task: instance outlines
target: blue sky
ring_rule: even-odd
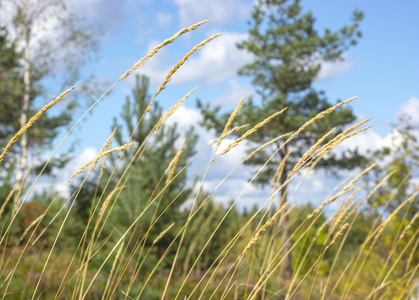
[[[196,53],[185,66],[190,76],[175,75],[173,81],[158,100],[164,107],[169,107],[192,88],[199,87],[192,98],[186,103],[186,107],[194,107],[196,97],[218,104],[225,103],[224,98],[233,88],[237,97],[229,100],[227,109],[234,107],[241,96],[252,92],[253,88],[247,79],[236,76],[236,71],[241,65],[239,59],[233,59],[240,51],[235,48],[235,42],[245,38],[248,28],[246,22],[249,18],[253,1],[235,0],[225,1],[169,0],[157,1],[145,0],[115,1],[104,0],[90,1],[74,0],[77,11],[81,10],[88,21],[103,27],[106,33],[102,40],[102,47],[98,60],[86,68],[86,72],[113,82],[136,61],[147,53],[149,49],[183,27],[205,19],[213,19],[197,30],[186,35],[168,47],[138,71],[152,77],[152,92],[167,70],[198,42],[214,33],[224,33],[213,44],[214,57],[204,48],[200,53]],[[352,12],[356,7],[365,13],[365,18],[361,25],[363,36],[358,45],[350,49],[345,55],[346,61],[327,67],[316,82],[315,87],[325,91],[331,102],[357,95],[361,97],[351,105],[356,113],[376,118],[372,122],[375,132],[383,136],[390,130],[389,123],[395,121],[395,114],[410,98],[419,96],[419,39],[417,31],[419,21],[416,14],[419,9],[419,3],[411,1],[402,4],[390,1],[302,1],[303,7],[312,10],[320,30],[327,27],[335,30],[348,23]],[[104,125],[108,118],[103,118],[103,113],[113,116],[120,107],[133,82],[132,78],[121,83],[95,110],[83,127],[99,122]],[[94,141],[100,144],[107,133],[90,135],[86,132],[81,138],[84,146]],[[210,70],[204,70],[211,65],[209,58],[220,64]],[[246,57],[245,53],[241,53],[241,58]]]
[[[169,69],[199,42],[215,33],[224,34],[197,52],[189,60],[173,78],[163,93],[156,100],[167,110],[194,87],[198,88],[171,120],[179,122],[181,129],[195,123],[199,115],[195,107],[197,97],[211,104],[222,104],[224,109],[229,110],[234,108],[242,96],[251,95],[254,91],[247,78],[239,77],[236,71],[252,58],[245,52],[236,48],[234,44],[246,38],[248,28],[247,23],[254,0],[159,0],[127,0],[123,1],[103,0],[71,0],[74,10],[94,26],[101,26],[104,31],[101,48],[97,60],[84,67],[83,73],[100,77],[112,83],[153,47],[182,28],[205,19],[213,20],[185,35],[163,50],[139,69],[139,73],[150,76],[152,85],[149,93],[153,94]],[[351,105],[355,113],[362,118],[373,117],[373,128],[366,133],[353,139],[346,147],[352,147],[356,144],[361,150],[374,149],[388,143],[391,126],[402,112],[410,113],[414,124],[419,124],[419,20],[417,16],[419,5],[418,1],[406,1],[402,3],[395,1],[306,1],[301,2],[305,10],[310,9],[317,20],[316,26],[320,31],[327,27],[335,31],[348,23],[353,10],[357,8],[364,12],[365,18],[360,27],[363,36],[357,45],[344,54],[345,60],[331,65],[324,65],[314,87],[325,91],[331,103],[360,95]],[[74,136],[67,141],[67,147],[78,140],[74,167],[96,154],[111,132],[112,118],[118,116],[127,95],[132,87],[134,75],[121,83],[93,109],[92,113],[77,128]],[[231,181],[220,193],[222,200],[234,197],[246,183],[248,173],[242,171],[232,177]],[[207,188],[215,186],[223,171],[231,168],[235,159],[224,164],[208,174],[214,182],[208,182]],[[308,188],[319,196],[327,192],[324,177],[313,178]],[[253,186],[247,199],[249,204],[263,194]],[[199,146],[204,146],[211,136],[202,129],[197,129],[202,138]],[[238,149],[236,155],[243,153],[243,149]]]

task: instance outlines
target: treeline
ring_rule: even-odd
[[[311,204],[292,206],[278,215],[278,195],[271,198],[271,210],[255,208],[238,211],[234,205],[235,199],[230,203],[217,204],[209,191],[198,189],[199,181],[189,186],[185,167],[195,153],[194,146],[197,138],[192,129],[186,133],[183,143],[176,126],[159,123],[165,117],[157,103],[145,114],[149,101],[147,76],[137,76],[136,86],[127,98],[122,115],[115,123],[119,128],[126,128],[127,134],[113,132],[101,151],[112,149],[112,143],[122,146],[133,142],[123,154],[115,152],[96,165],[96,169],[88,169],[74,178],[69,199],[50,191],[35,194],[31,200],[24,203],[12,222],[17,203],[13,200],[7,202],[1,216],[3,231],[7,233],[2,242],[3,271],[2,280],[13,297],[19,298],[34,293],[36,285],[41,297],[73,297],[86,291],[86,298],[121,298],[158,299],[164,291],[166,299],[189,296],[241,298],[249,297],[257,283],[267,277],[260,292],[265,297],[281,298],[293,295],[299,298],[309,293],[313,297],[337,298],[345,294],[362,298],[373,292],[379,297],[409,294],[419,261],[417,246],[417,202],[409,166],[411,150],[415,147],[409,129],[405,128],[398,131],[404,142],[392,151],[386,149],[373,154],[374,161],[379,156],[387,163],[373,169],[360,179],[365,184],[341,188],[341,206],[338,212],[330,216],[326,215]],[[291,257],[292,278],[282,278],[284,254]],[[289,223],[290,239],[284,240],[283,225],[286,216]],[[16,263],[18,267],[13,274],[13,280],[8,281],[9,271]],[[281,254],[284,243],[289,245],[289,253]],[[134,129],[139,119],[143,125]],[[18,193],[26,194],[26,188]]]
[[[198,102],[203,118],[202,126],[215,131],[220,138],[211,146],[214,151],[213,159],[197,174],[190,174],[189,164],[202,149],[195,149],[198,138],[193,128],[184,132],[166,121],[191,93],[165,112],[158,102],[158,97],[174,74],[190,56],[218,35],[203,41],[174,66],[152,97],[149,92],[149,78],[137,74],[132,93],[127,96],[122,112],[109,130],[109,138],[94,158],[68,179],[69,195],[55,190],[31,191],[38,175],[48,178],[71,161],[71,152],[47,162],[38,159],[72,120],[72,112],[81,108],[79,98],[69,86],[80,77],[79,69],[97,47],[97,41],[82,21],[68,11],[65,1],[14,1],[9,8],[14,14],[13,23],[0,25],[0,164],[0,291],[4,298],[157,299],[326,299],[344,298],[359,299],[405,299],[415,294],[419,260],[418,250],[419,210],[416,169],[418,158],[417,128],[412,127],[408,118],[401,118],[393,130],[393,145],[361,156],[357,150],[333,151],[342,142],[367,129],[364,125],[368,120],[359,122],[348,105],[353,99],[331,104],[324,92],[314,89],[313,82],[321,69],[321,62],[332,62],[342,58],[343,53],[360,41],[363,13],[355,10],[348,25],[334,31],[327,29],[322,33],[314,29],[315,19],[310,12],[304,12],[299,1],[259,0],[252,11],[248,38],[237,46],[253,54],[254,62],[241,68],[239,74],[251,77],[258,92],[258,97],[243,98],[234,111],[226,113],[220,108]],[[270,187],[271,195],[264,206],[241,211],[235,206],[239,198],[220,204],[212,191],[203,189],[206,171],[244,140],[250,146],[242,162],[255,169],[255,176],[248,183]],[[321,204],[292,205],[289,181],[304,180],[306,174],[320,168],[332,175],[348,174],[342,170],[350,170],[353,175],[335,188]],[[41,30],[52,16],[58,16],[56,29],[65,33],[59,44],[33,39],[34,30]],[[132,75],[148,59],[162,47],[204,24],[200,22],[182,30],[156,47],[119,78],[117,83]],[[45,106],[47,78],[63,85],[67,91]],[[58,45],[60,51],[69,50],[65,76],[53,77]],[[54,114],[49,114],[49,108],[63,99],[65,105]],[[234,140],[221,151],[220,143],[228,136]],[[336,213],[326,213],[329,205],[339,203]],[[82,46],[78,57],[70,55],[76,46]],[[81,90],[90,98],[92,90],[87,86]]]

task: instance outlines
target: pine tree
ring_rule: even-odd
[[[14,124],[17,122],[18,104],[17,98],[18,100],[21,96],[22,84],[20,77],[19,70],[20,65],[19,62],[21,55],[17,49],[16,44],[9,40],[7,28],[0,28],[0,100],[0,141],[10,139],[16,131]]]
[[[15,45],[19,50],[19,64],[17,65],[19,78],[19,86],[15,86],[13,98],[1,99],[2,104],[7,110],[8,118],[1,119],[2,125],[10,131],[7,137],[0,135],[0,143],[5,145],[11,132],[15,133],[18,129],[22,128],[33,115],[49,100],[43,98],[43,103],[39,104],[39,100],[45,96],[45,78],[53,78],[54,84],[58,89],[50,94],[60,93],[69,87],[80,76],[79,72],[80,68],[93,51],[97,49],[97,39],[77,16],[73,15],[65,0],[24,0],[10,1],[1,2],[0,19],[0,26],[4,26],[13,33]],[[18,186],[26,169],[28,158],[31,151],[50,146],[51,142],[58,134],[60,128],[69,124],[77,104],[74,97],[65,107],[54,115],[46,114],[29,130],[24,133],[13,149],[19,161],[14,186]],[[66,157],[57,161],[57,166],[61,165],[66,162]],[[57,68],[65,71],[58,76]]]
[[[313,88],[313,81],[319,73],[322,62],[331,62],[341,59],[345,50],[356,44],[361,35],[358,29],[363,16],[362,12],[354,11],[351,25],[334,32],[328,29],[322,34],[314,29],[315,20],[311,13],[303,11],[299,0],[259,0],[252,12],[248,39],[240,43],[238,47],[253,54],[254,61],[240,69],[239,74],[251,77],[261,101],[255,101],[251,98],[244,104],[233,125],[249,124],[253,126],[268,116],[288,106],[284,113],[247,138],[257,147],[263,143],[283,134],[295,131],[308,120],[332,106],[325,96],[323,91],[318,91]],[[287,157],[280,179],[280,185],[285,182],[291,169],[306,150],[328,131],[336,126],[335,136],[341,132],[345,125],[354,121],[355,117],[350,108],[345,107],[338,110],[317,121],[295,138],[293,142],[282,147],[284,140],[279,140],[270,148],[261,150],[249,160],[248,164],[259,167],[268,160],[274,151],[280,149],[278,153],[257,177],[257,184],[266,185],[272,180],[280,162]],[[332,155],[317,166],[332,170],[338,168],[352,168],[361,157],[355,152],[340,156]],[[209,105],[203,107],[204,125],[208,128],[214,128],[221,133],[230,114],[219,114],[220,107],[213,109]],[[283,279],[290,279],[292,273],[291,258],[289,254],[283,264]],[[284,242],[289,239],[290,234],[286,217],[282,221]],[[287,201],[287,188],[281,191],[280,206]],[[291,246],[288,242],[284,248],[283,253],[287,253]],[[198,100],[198,106],[203,106]]]
[[[182,227],[185,221],[180,209],[182,204],[187,200],[191,192],[190,187],[184,190],[186,183],[186,172],[184,168],[189,158],[193,155],[197,137],[193,132],[192,128],[185,133],[185,140],[183,149],[174,171],[173,181],[167,183],[169,172],[165,172],[178,151],[180,134],[177,128],[176,124],[172,125],[163,124],[154,135],[149,135],[163,115],[162,109],[155,100],[152,109],[146,112],[149,103],[151,99],[148,93],[149,77],[136,75],[136,84],[132,92],[132,97],[127,96],[121,117],[122,125],[115,118],[114,123],[118,129],[115,135],[116,142],[121,145],[127,142],[129,137],[133,134],[131,142],[138,142],[137,148],[133,146],[128,148],[118,168],[118,174],[113,177],[118,181],[133,157],[135,157],[132,164],[128,169],[129,179],[125,182],[125,177],[121,178],[125,186],[122,190],[114,209],[112,222],[126,228],[143,212],[151,200],[156,199],[141,219],[141,224],[143,231],[147,231],[148,226],[159,216],[161,216],[148,235],[147,243],[151,243],[170,224],[175,223],[175,227],[159,242],[158,249],[159,254],[162,255],[174,236],[174,233]],[[139,148],[142,155],[135,155]],[[162,191],[161,197],[155,197]]]
[[[20,99],[22,84],[19,72],[19,59],[21,56],[14,42],[11,42],[8,36],[8,31],[4,28],[0,28],[0,148],[4,147],[3,141],[8,141],[17,130],[18,110],[18,99]],[[7,196],[13,188],[13,172],[17,163],[7,155],[2,163],[3,165],[2,172],[0,172],[0,202],[2,205]],[[12,200],[6,209],[7,213],[8,208],[13,201]]]

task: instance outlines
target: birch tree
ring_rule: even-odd
[[[67,1],[59,0],[3,0],[0,9],[0,19],[4,22],[3,26],[7,27],[18,48],[22,54],[20,68],[20,72],[23,86],[18,100],[18,123],[14,125],[20,128],[26,124],[32,112],[37,110],[36,103],[46,96],[47,82],[56,89],[50,92],[54,94],[58,93],[78,79],[80,74],[80,68],[97,48],[97,38],[88,28],[86,23],[75,15],[68,6]],[[19,163],[16,174],[15,186],[19,185],[27,166],[28,152],[31,148],[42,147],[49,144],[58,133],[60,128],[68,124],[71,120],[71,116],[77,105],[75,97],[67,102],[66,106],[55,117],[47,116],[38,124],[43,126],[29,130],[21,137],[18,151]],[[45,98],[44,103],[49,102]]]

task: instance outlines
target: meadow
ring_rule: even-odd
[[[266,116],[253,127],[231,127],[241,105],[241,101],[227,120],[221,135],[206,148],[213,150],[212,160],[202,162],[202,170],[189,181],[185,175],[189,165],[199,159],[202,149],[192,150],[192,138],[186,137],[178,148],[165,148],[164,138],[172,133],[166,122],[191,94],[189,93],[153,123],[148,116],[153,110],[157,96],[162,93],[175,73],[193,53],[219,35],[215,35],[194,46],[169,72],[132,127],[131,138],[124,142],[116,127],[95,158],[89,161],[67,181],[72,195],[64,198],[62,191],[38,193],[34,195],[32,191],[43,171],[28,181],[29,171],[18,189],[11,189],[0,208],[1,228],[0,291],[3,299],[394,299],[414,299],[417,295],[419,253],[417,197],[418,189],[407,189],[401,198],[399,190],[408,180],[415,167],[406,172],[396,169],[385,174],[374,172],[381,161],[373,161],[358,166],[356,175],[343,179],[317,207],[312,204],[298,205],[279,201],[291,181],[299,181],[310,172],[342,142],[368,129],[366,120],[349,127],[340,134],[330,139],[332,128],[324,128],[324,136],[310,146],[287,174],[286,180],[281,180],[284,165],[280,164],[270,186],[272,193],[263,206],[244,211],[236,209],[241,196],[223,205],[214,201],[216,190],[203,190],[208,169],[218,163],[218,157],[231,155],[231,150],[268,123],[280,118],[285,109]],[[66,139],[85,115],[117,84],[138,70],[162,48],[205,23],[201,22],[180,31],[157,46],[125,73],[100,97],[68,132]],[[71,87],[39,111],[8,143],[0,155],[0,165],[21,136],[51,108],[75,88]],[[328,114],[352,102],[353,98],[341,102],[309,119],[297,130],[281,137],[283,147],[291,143],[295,137]],[[266,142],[245,157],[237,167],[265,148],[279,140],[275,139]],[[283,264],[287,257],[291,258],[292,273],[290,278],[283,278]],[[248,188],[276,153],[273,153],[255,172],[243,192]],[[340,203],[338,211],[328,216],[324,211],[332,204]],[[222,148],[223,140],[234,135],[239,136]],[[282,234],[285,222],[291,233],[287,239]],[[189,204],[184,210],[179,208],[187,199]],[[365,189],[366,177],[370,178],[367,193]],[[371,207],[379,207],[373,213]]]

